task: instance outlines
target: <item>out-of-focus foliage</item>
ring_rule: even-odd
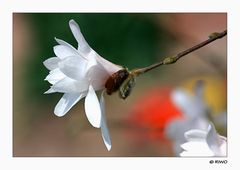
[[[43,81],[48,72],[48,70],[43,66],[42,62],[48,58],[54,56],[53,46],[57,44],[53,38],[56,37],[65,40],[77,48],[77,44],[69,28],[68,21],[73,18],[80,26],[82,32],[87,41],[93,49],[103,57],[119,65],[123,65],[131,69],[133,68],[147,66],[159,60],[158,56],[164,56],[166,47],[171,36],[155,21],[156,19],[155,14],[86,14],[76,14],[71,13],[67,14],[48,14],[46,13],[42,14],[37,13],[33,14],[25,14],[31,22],[36,39],[35,39],[37,47],[32,49],[25,49],[28,50],[33,50],[31,54],[33,54],[28,62],[28,66],[25,75],[26,88],[29,92],[25,98],[38,102],[46,102],[54,98],[42,94],[49,88],[49,84]],[[30,97],[34,95],[34,99]]]

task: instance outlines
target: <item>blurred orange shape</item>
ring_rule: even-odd
[[[146,133],[144,133],[147,138],[155,139],[164,138],[164,130],[167,124],[172,120],[178,118],[182,118],[183,116],[181,112],[174,104],[171,99],[170,92],[171,94],[171,88],[167,87],[163,88],[159,88],[153,89],[149,91],[137,100],[133,106],[127,121],[131,126],[131,127],[146,131]]]

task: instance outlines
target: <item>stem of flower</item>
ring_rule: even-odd
[[[158,63],[154,64],[144,68],[136,69],[130,72],[134,75],[137,76],[141,74],[145,73],[162,65],[172,64],[174,63],[184,56],[205,46],[210,43],[227,35],[227,30],[224,31],[219,33],[217,32],[215,32],[213,33],[208,36],[209,38],[206,40],[188,49],[181,52],[174,56],[168,57],[167,57],[162,61]]]

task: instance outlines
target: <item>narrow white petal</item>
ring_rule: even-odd
[[[44,65],[47,69],[52,70],[56,69],[58,66],[58,62],[61,61],[58,57],[52,57],[48,59],[43,62]]]
[[[203,99],[205,87],[205,82],[203,80],[199,79],[199,81],[198,79],[194,85],[194,90],[195,94],[199,99]]]
[[[122,67],[114,64],[103,58],[97,54],[95,55],[97,55],[96,59],[105,69],[109,74],[110,75],[111,75],[116,72],[122,69]]]
[[[184,151],[180,153],[180,156],[183,157],[195,157],[204,156],[208,156],[206,154],[202,155],[202,153],[189,151]]]
[[[191,141],[193,142],[188,142],[181,145],[181,146],[185,151],[189,152],[189,156],[211,156],[215,155],[213,153],[208,146],[204,140],[204,142],[200,141]]]
[[[90,47],[83,36],[80,29],[78,25],[74,20],[70,20],[69,23],[70,28],[74,36],[78,43],[78,49],[80,53],[81,51],[81,54],[86,55],[91,51],[91,48]]]
[[[93,55],[89,55],[88,58],[88,62],[89,60],[86,70],[88,70],[93,67],[97,65],[98,65],[98,63],[95,56]]]
[[[183,89],[179,88],[180,89],[176,89],[171,93],[171,97],[174,104],[188,117],[196,117],[205,116],[205,114],[208,108],[207,106],[202,99],[197,96],[194,96],[190,94],[190,93]]]
[[[185,151],[181,152],[180,155],[181,157],[185,157],[189,156],[189,152]]]
[[[73,79],[66,77],[65,78],[55,83],[52,87],[55,91],[65,93],[78,93],[83,92],[88,90],[88,88],[89,84],[87,80],[83,81],[77,81]]]
[[[206,141],[208,145],[214,153],[219,153],[220,149],[221,141],[220,143],[220,138],[215,129],[214,125],[211,122],[208,128],[208,132],[207,136]]]
[[[165,132],[167,136],[171,139],[175,140],[178,139],[176,140],[181,140],[185,141],[185,139],[183,135],[188,129],[187,129],[188,127],[182,125],[187,125],[186,122],[187,124],[186,120],[182,120],[176,119],[174,120],[173,120],[169,123],[167,125],[165,129]],[[182,128],[179,128],[180,127]]]
[[[66,77],[60,70],[61,69],[57,68],[55,69],[50,71],[49,75],[44,79],[47,80],[49,83],[54,84],[59,81]]]
[[[169,138],[180,141],[186,141],[184,134],[185,133],[188,131],[193,129],[206,130],[207,127],[209,123],[208,121],[202,118],[190,118],[186,117],[185,119],[176,119],[170,122],[166,127],[166,134],[167,134]]]
[[[46,94],[55,93],[56,91],[54,89],[50,88],[50,89],[43,93]]]
[[[58,44],[66,46],[70,48],[75,51],[77,51],[81,57],[82,57],[86,60],[88,60],[86,56],[79,53],[72,45],[68,43],[63,40],[56,38],[55,39],[58,43]]]
[[[110,75],[104,68],[104,67],[97,62],[94,57],[91,57],[90,61],[89,59],[89,63],[87,67],[87,71],[86,75],[89,79],[90,82],[93,86],[95,90],[99,90],[103,89],[106,82]]]
[[[61,39],[55,37],[56,42],[60,45],[66,46],[73,49],[74,50],[76,50],[72,45]]]
[[[207,134],[205,131],[196,129],[192,129],[194,130],[190,130],[184,133],[185,138],[189,141],[201,141],[199,140],[205,141]]]
[[[102,114],[101,123],[101,128],[102,136],[104,143],[108,150],[109,152],[111,149],[111,142],[109,133],[108,128],[106,123],[105,108],[105,103],[104,98],[103,94],[104,96],[104,90],[101,95],[100,104]]]
[[[79,55],[78,51],[68,46],[62,45],[58,45],[54,46],[54,51],[55,55],[61,59],[63,59],[70,56],[79,56]]]
[[[221,136],[220,137],[221,141],[220,152],[215,155],[218,156],[226,156],[227,155],[226,151],[227,153],[227,139],[225,137]]]
[[[73,79],[81,81],[83,79],[84,79],[86,71],[86,68],[88,64],[88,62],[84,59],[80,57],[76,56],[69,56],[71,57],[67,57],[60,62],[58,64],[61,71],[67,76]]]
[[[86,93],[65,93],[58,103],[57,104],[54,110],[54,114],[60,117],[65,115],[81,98],[85,97]]]
[[[179,89],[175,89],[171,94],[171,98],[174,104],[180,109],[184,112],[186,107],[190,105],[191,100],[191,96],[183,89],[177,88]]]
[[[192,142],[188,142],[181,145],[181,146],[184,150],[191,151],[195,151],[203,149],[201,148],[206,148],[207,146],[205,141],[190,141]]]
[[[86,115],[89,121],[92,125],[93,126],[97,128],[99,128],[101,124],[101,118],[102,116],[101,111],[100,104],[98,100],[97,96],[91,84],[89,87],[88,93],[85,99],[85,109]]]

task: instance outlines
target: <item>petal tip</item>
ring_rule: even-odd
[[[61,40],[56,37],[54,37],[55,41],[60,44],[59,41],[59,40]]]
[[[78,25],[74,19],[70,19],[72,20],[69,20],[69,24],[71,28],[71,25]]]
[[[111,149],[111,145],[108,145],[106,146],[108,151],[112,150]]]
[[[97,96],[91,84],[89,87],[89,89],[87,95],[85,99],[85,104],[84,102],[85,108],[85,112],[88,119],[91,125],[96,128],[100,128],[101,126],[101,122],[102,116],[100,104],[98,100]]]
[[[43,61],[43,65],[49,70],[51,70],[51,66],[50,68],[48,64],[49,59],[47,59]]]
[[[44,92],[44,94],[48,94],[53,93],[56,91],[51,88],[50,89]]]
[[[55,107],[54,112],[54,114],[58,117],[63,117],[65,114],[63,112],[59,112]]]
[[[71,22],[75,22],[74,19],[70,19],[69,22],[70,23]]]
[[[96,124],[92,123],[90,124],[95,128],[100,128],[101,126],[95,123]]]

